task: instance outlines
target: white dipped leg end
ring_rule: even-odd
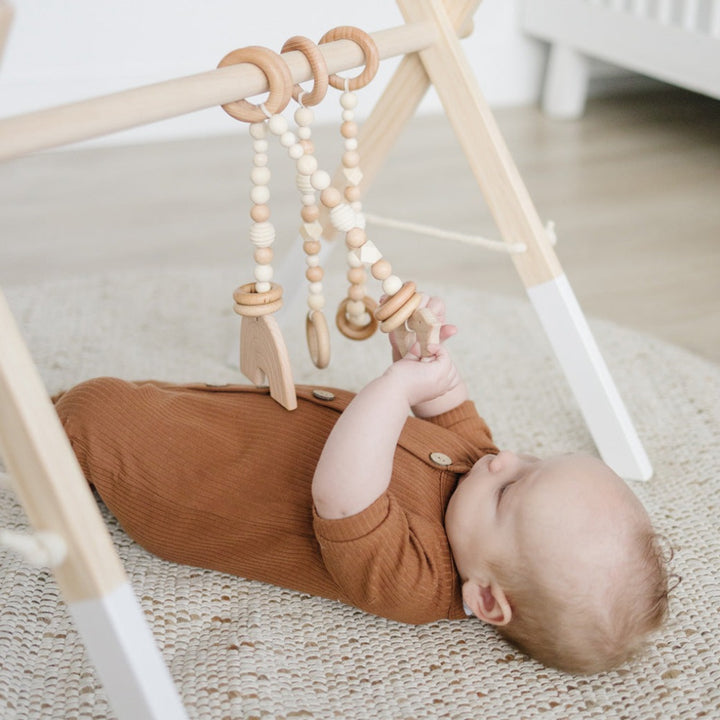
[[[626,479],[647,480],[652,476],[652,467],[592,334],[572,289],[565,275],[526,289],[568,381],[599,452],[603,459],[617,474]]]
[[[69,609],[103,685],[111,705],[119,720],[186,720],[187,716],[170,675],[147,624],[141,608],[128,582],[102,597],[69,603]]]

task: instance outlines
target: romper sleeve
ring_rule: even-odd
[[[427,421],[445,428],[457,434],[474,445],[481,454],[497,453],[498,449],[494,444],[491,432],[487,424],[478,414],[474,402],[467,400],[455,408],[439,415],[424,419]]]
[[[389,490],[359,514],[339,519],[324,519],[314,512],[314,530],[326,568],[343,593],[343,600],[367,612],[402,622],[417,624],[448,618],[457,592],[457,577],[442,524],[403,510]]]

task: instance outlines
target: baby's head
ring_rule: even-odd
[[[463,586],[463,599],[476,616],[496,626],[505,637],[539,661],[570,672],[589,673],[610,669],[632,656],[649,632],[660,626],[667,612],[667,571],[658,538],[643,507],[629,487],[601,461],[585,455],[563,455],[544,460],[505,451],[484,457],[461,479],[450,500],[445,518],[446,530]]]

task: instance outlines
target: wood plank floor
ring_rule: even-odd
[[[593,100],[581,121],[552,121],[533,108],[498,109],[497,120],[542,218],[557,223],[559,257],[586,313],[653,334],[720,363],[720,102],[670,89]],[[29,157],[0,166],[0,284],[33,282],[67,274],[82,274],[110,268],[160,267],[246,260],[250,150],[245,131],[239,125],[237,135],[133,147],[72,150]],[[497,236],[493,222],[445,119],[419,118],[408,128],[365,200],[367,211],[470,233]],[[524,295],[524,291],[507,256],[378,228],[372,235],[404,278],[481,287],[497,293]],[[279,154],[273,158],[272,206],[280,254],[295,235],[298,204],[291,164]],[[335,127],[320,127],[314,132],[321,166],[334,168],[341,143]],[[341,273],[342,252],[336,252],[329,263]]]

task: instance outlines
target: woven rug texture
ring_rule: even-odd
[[[591,677],[572,676],[542,667],[513,649],[481,622],[442,622],[416,627],[393,623],[329,601],[217,573],[162,562],[133,543],[103,508],[105,521],[191,719],[262,718],[577,718],[680,719],[720,717],[720,506],[720,368],[681,349],[607,323],[591,321],[592,328],[654,466],[655,478],[632,486],[676,551],[672,568],[683,580],[671,597],[671,618],[640,658],[614,671]],[[246,382],[231,361],[240,321],[232,311],[231,290],[243,280],[228,268],[210,267],[159,272],[128,272],[50,282],[43,286],[4,288],[50,393],[97,375],[177,381]],[[463,289],[426,288],[446,297],[449,317],[461,330],[448,344],[500,446],[541,455],[570,451],[594,452],[593,444],[530,304]],[[23,720],[115,717],[49,572],[28,567],[15,554],[0,551],[0,719]],[[390,357],[386,338],[378,335],[361,344],[344,339],[333,328],[331,368],[321,372],[312,367],[305,347],[303,305],[300,301],[285,313],[282,323],[297,382],[359,388],[386,367]],[[10,490],[0,490],[0,528],[27,530],[25,515]],[[326,289],[332,307],[345,292],[341,278]]]

